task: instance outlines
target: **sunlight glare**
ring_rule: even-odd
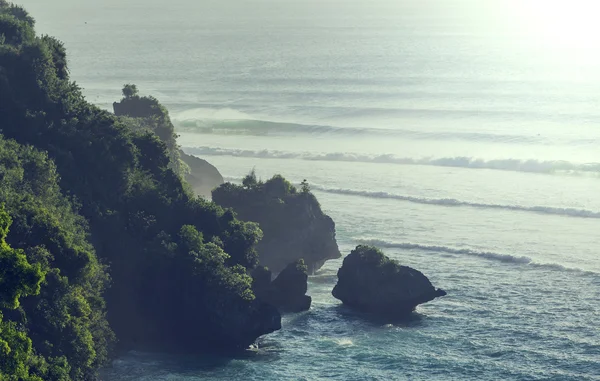
[[[540,44],[548,45],[562,52],[566,50],[585,51],[585,55],[598,57],[600,53],[598,47],[600,40],[600,22],[598,22],[598,16],[600,12],[600,2],[596,0],[519,0],[513,2],[513,12],[515,12],[523,30]]]

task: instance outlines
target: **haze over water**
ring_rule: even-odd
[[[600,255],[600,128],[600,31],[593,18],[599,6],[587,1],[303,1],[111,1],[94,2],[29,0],[21,3],[37,18],[37,30],[63,40],[69,52],[71,74],[93,103],[110,109],[124,83],[135,83],[143,95],[154,95],[170,110],[185,150],[212,162],[228,180],[238,181],[254,167],[264,179],[278,172],[296,183],[307,178],[325,211],[335,220],[339,246],[345,255],[360,241],[378,245],[390,256],[422,271],[449,295],[419,307],[413,321],[398,326],[370,321],[341,307],[330,294],[341,261],[331,261],[308,282],[314,305],[308,313],[285,316],[283,330],[265,337],[258,355],[232,359],[128,353],[103,374],[105,380],[323,380],[600,380]]]

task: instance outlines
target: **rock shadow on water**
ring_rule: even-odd
[[[343,320],[350,323],[363,325],[366,323],[374,328],[379,328],[393,326],[393,327],[414,328],[424,327],[426,324],[427,315],[415,311],[409,314],[398,316],[386,316],[374,313],[361,311],[356,310],[343,304],[340,304],[333,307],[332,308],[339,317]]]
[[[266,362],[275,362],[280,360],[280,354],[283,350],[282,343],[266,338],[261,338],[253,348],[235,352],[204,353],[194,354],[169,354],[154,352],[129,351],[113,361],[111,365],[102,369],[100,373],[109,379],[114,375],[121,375],[128,374],[131,378],[122,379],[136,379],[164,375],[199,374],[217,372],[231,367],[235,361]]]

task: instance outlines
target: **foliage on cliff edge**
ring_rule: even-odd
[[[233,214],[212,203],[193,197],[176,172],[166,143],[150,131],[132,129],[117,117],[88,103],[77,85],[69,79],[66,50],[61,42],[52,37],[35,35],[33,19],[22,9],[0,0],[0,134],[20,144],[6,143],[0,150],[7,158],[7,171],[15,168],[26,177],[19,185],[32,188],[28,193],[17,187],[2,194],[14,223],[7,239],[14,247],[23,249],[29,262],[47,271],[38,296],[25,297],[17,310],[4,308],[4,320],[17,325],[22,333],[30,337],[34,356],[49,360],[36,368],[48,371],[42,378],[50,380],[89,380],[105,358],[112,336],[104,320],[105,302],[108,320],[121,346],[131,348],[177,349],[181,351],[194,351],[207,346],[229,348],[251,344],[258,336],[280,328],[279,314],[255,300],[246,268],[253,267],[257,257],[255,246],[262,234],[257,225],[237,220]],[[44,151],[29,155],[36,165],[10,163],[14,154],[9,150],[34,150]],[[106,269],[98,259],[107,265],[112,282],[102,298],[108,279]],[[54,190],[49,194],[42,193],[47,186]]]

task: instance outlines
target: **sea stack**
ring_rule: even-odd
[[[438,297],[446,295],[445,291],[435,288],[426,276],[419,271],[409,267],[400,265],[397,261],[389,259],[378,249],[374,247],[359,245],[345,258],[342,266],[338,272],[338,282],[332,293],[334,297],[340,300],[346,305],[357,310],[387,317],[400,318],[408,315],[413,312],[417,305],[431,301]]]

